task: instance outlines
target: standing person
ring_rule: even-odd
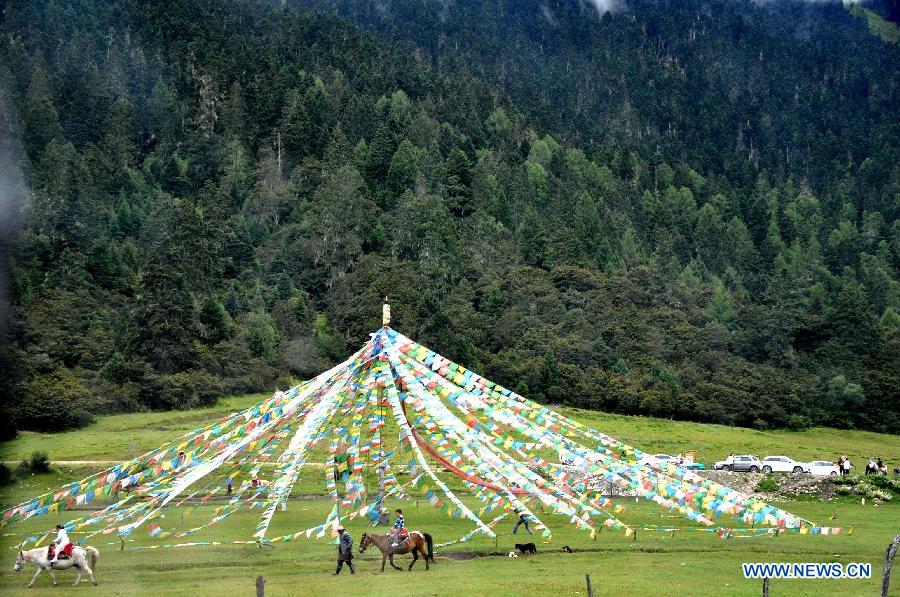
[[[54,541],[55,548],[53,557],[50,562],[51,568],[53,567],[53,564],[57,562],[60,554],[66,546],[70,542],[64,526],[58,523],[55,528],[57,531],[57,535]]]
[[[402,510],[398,508],[396,511],[396,517],[395,522],[391,530],[392,547],[398,547],[400,534],[405,531],[405,520],[402,513]]]
[[[232,495],[233,491],[233,477],[229,476],[227,480],[226,496],[227,495]]]
[[[729,469],[729,470],[733,469],[734,461],[735,456],[733,452],[729,454],[729,455],[726,459],[726,463]]]
[[[850,473],[852,468],[852,464],[849,458],[845,455],[844,454],[843,471],[843,475],[847,477]]]
[[[515,509],[515,513],[518,514],[518,519],[515,524],[513,528],[512,534],[517,534],[517,530],[520,525],[524,525],[529,534],[534,535],[533,531],[530,529],[528,520],[526,514]]]
[[[352,562],[353,554],[352,555],[353,540],[352,536],[347,532],[343,526],[337,526],[337,530],[339,538],[337,566],[333,575],[339,575],[344,563],[348,564],[351,574],[355,574],[355,568]]]

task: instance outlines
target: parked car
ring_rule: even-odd
[[[647,465],[653,465],[664,466],[671,463],[673,464],[677,464],[677,458],[671,455],[665,454],[645,454],[643,458],[639,462],[640,464]]]
[[[640,464],[649,465],[656,465],[663,466],[671,464],[688,469],[695,470],[702,470],[706,468],[702,463],[686,462],[682,456],[675,456],[667,454],[653,454],[651,455],[645,455],[639,462]]]
[[[837,476],[839,472],[838,466],[834,463],[829,461],[814,461],[810,463],[810,473],[819,476]]]
[[[726,470],[740,472],[759,472],[762,468],[762,462],[756,456],[750,455],[736,455],[732,464],[726,460],[714,462],[714,470]]]
[[[766,473],[777,472],[792,472],[794,473],[809,472],[810,468],[808,463],[800,462],[794,460],[786,456],[766,456],[762,462],[762,471]]]

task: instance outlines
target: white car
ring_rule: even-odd
[[[828,461],[814,461],[810,463],[810,470],[811,474],[819,476],[837,476],[839,473],[838,467],[835,463]]]
[[[786,456],[766,456],[762,462],[762,472],[766,473],[777,472],[791,472],[795,473],[806,472],[810,472],[810,467],[809,463],[798,462]]]
[[[681,459],[674,456],[666,454],[646,454],[639,462],[640,464],[647,465],[653,465],[664,466],[668,464],[678,464]]]

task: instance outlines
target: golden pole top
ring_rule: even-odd
[[[382,319],[383,327],[388,327],[391,322],[391,310],[390,306],[387,302],[387,297],[385,297],[385,301],[382,307]]]

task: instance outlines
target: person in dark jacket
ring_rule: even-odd
[[[337,531],[339,535],[338,557],[336,570],[332,575],[339,575],[344,563],[346,562],[352,574],[355,574],[355,568],[352,562],[353,553],[352,555],[353,540],[352,536],[347,532],[343,526],[338,526]]]

